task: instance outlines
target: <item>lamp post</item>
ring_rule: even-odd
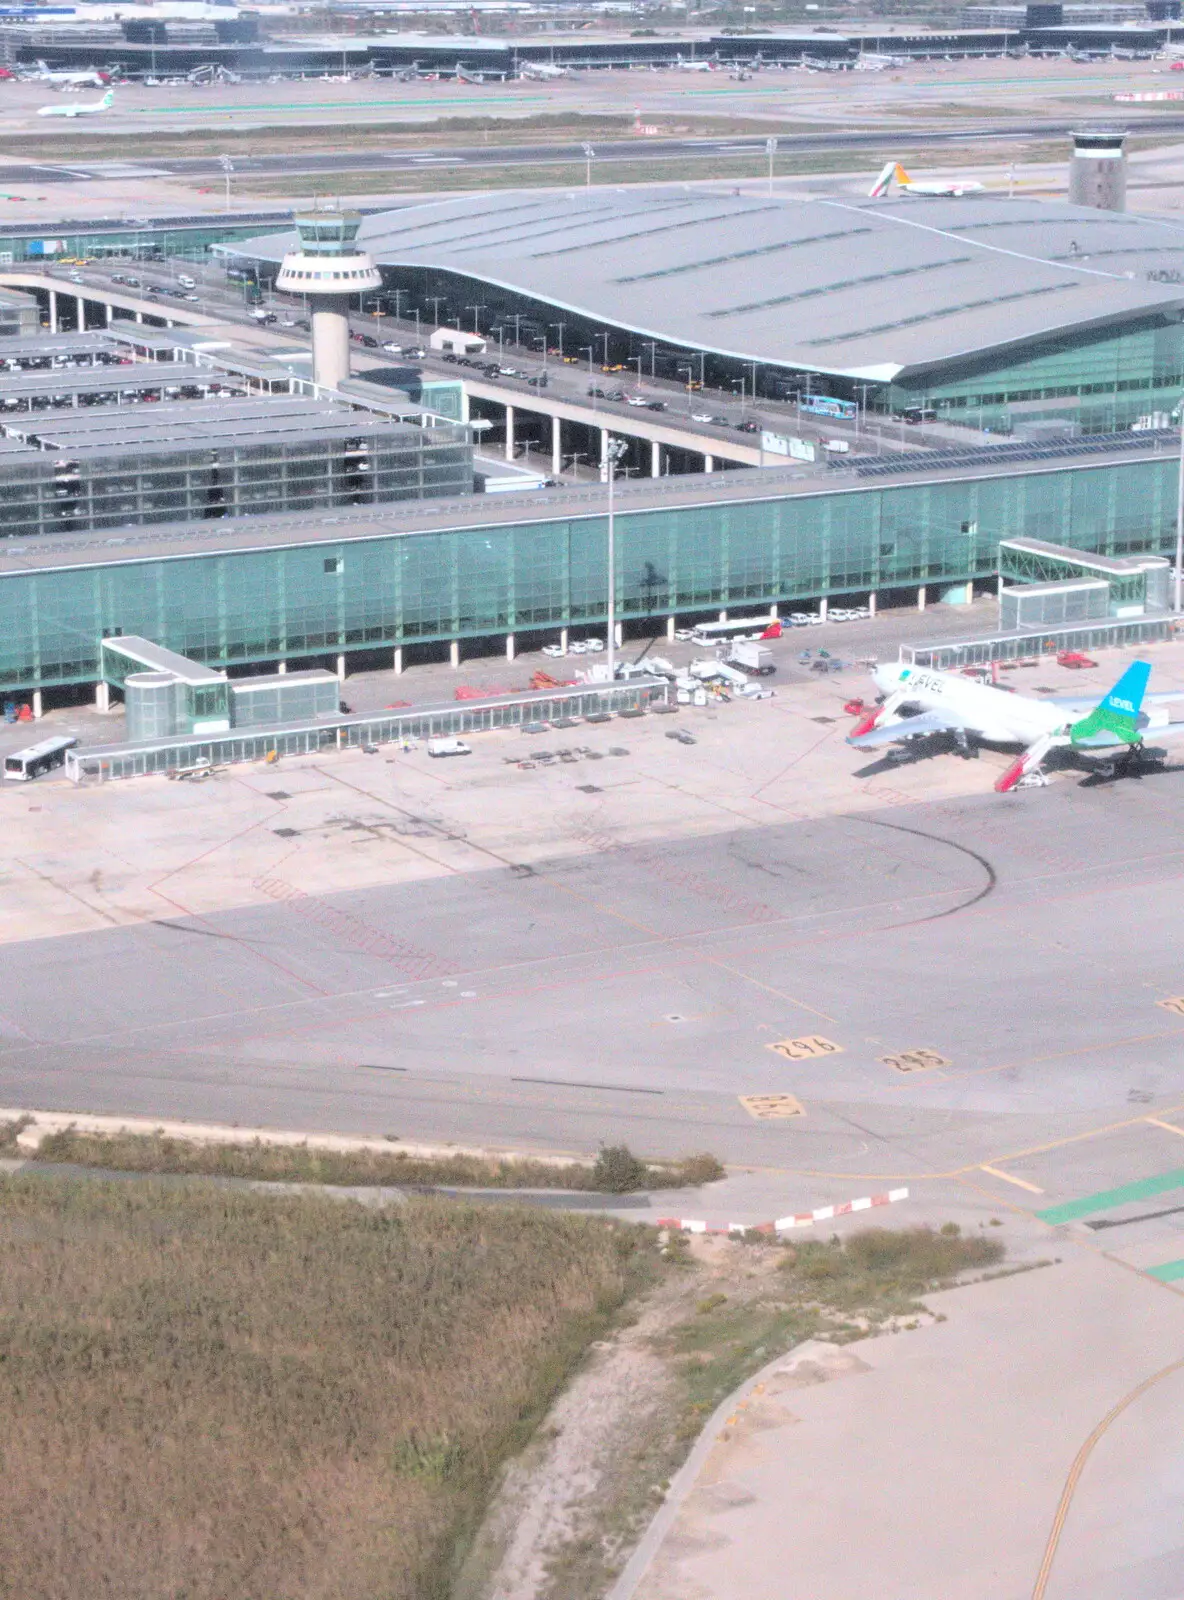
[[[439,328],[439,304],[446,300],[447,296],[429,295],[424,297],[433,305],[433,321],[435,326]]]
[[[693,373],[693,367],[689,364],[680,364],[677,369],[680,374],[686,374],[686,386],[687,408],[688,416],[691,411],[691,385]]]
[[[591,181],[591,168],[592,162],[595,157],[595,150],[590,144],[584,143],[583,148],[586,166],[586,187],[590,187]]]
[[[566,323],[561,321],[547,326],[557,329],[559,335],[558,350],[559,355],[562,361],[564,354],[564,346],[563,342]]]
[[[651,381],[656,380],[656,341],[643,341],[643,348],[649,348],[651,359]]]
[[[741,411],[742,421],[746,416],[746,379],[742,374],[740,377],[731,379],[731,384],[734,391],[738,383],[740,388],[741,406]]]
[[[483,305],[477,305],[466,305],[465,310],[472,311],[474,318],[474,324],[473,331],[475,335],[479,335],[479,312],[487,308]]]
[[[1182,399],[1179,411],[1181,440],[1180,447],[1180,461],[1178,479],[1174,593],[1174,609],[1178,616],[1181,612],[1182,594],[1182,567],[1184,567],[1184,399]]]
[[[609,336],[608,332],[602,332],[595,336],[603,341],[604,346],[603,361],[603,366],[606,370],[609,364],[608,355]]]
[[[778,145],[776,137],[771,137],[766,140],[766,151],[768,159],[768,169],[767,192],[771,196],[773,192],[774,168],[774,160]]]
[[[224,172],[225,190],[225,211],[229,212],[231,208],[230,182],[234,167],[233,162],[229,155],[224,155],[219,156],[219,164]]]
[[[608,569],[607,592],[607,635],[606,639],[608,679],[611,686],[615,681],[616,645],[615,545],[614,490],[616,465],[626,453],[628,448],[626,441],[609,437],[607,442],[605,458],[608,492],[607,562]]]

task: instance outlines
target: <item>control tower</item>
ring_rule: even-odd
[[[1114,127],[1087,127],[1074,130],[1072,136],[1074,146],[1069,178],[1069,200],[1071,204],[1119,212],[1125,211],[1126,163],[1124,148],[1126,130]]]
[[[305,297],[311,314],[313,380],[317,385],[334,390],[350,375],[348,314],[351,300],[360,294],[380,288],[383,281],[370,256],[355,243],[362,218],[356,213],[325,209],[294,217],[300,247],[284,257],[275,285],[278,290]]]

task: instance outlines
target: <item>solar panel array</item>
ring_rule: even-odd
[[[1060,439],[1046,443],[1015,443],[966,449],[943,449],[914,454],[897,454],[853,463],[856,475],[862,478],[893,475],[903,472],[922,472],[987,466],[1108,454],[1120,450],[1157,448],[1166,442],[1177,443],[1180,434],[1174,429],[1092,435],[1076,439]]]

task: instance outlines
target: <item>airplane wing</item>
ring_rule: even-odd
[[[940,711],[932,710],[911,717],[907,717],[871,729],[866,733],[849,737],[847,742],[857,749],[871,749],[912,737],[936,732],[969,730],[971,725],[947,710]]]

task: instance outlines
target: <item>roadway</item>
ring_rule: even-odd
[[[412,172],[451,166],[494,168],[586,161],[582,141],[500,145],[444,146],[397,150],[347,150],[319,153],[294,148],[290,153],[234,155],[234,171],[238,176],[291,176],[330,173]],[[834,130],[796,134],[775,129],[780,156],[841,150],[894,151],[943,144],[960,147],[977,143],[1067,137],[1080,120],[1030,119],[936,128],[927,124],[850,131]],[[768,134],[692,138],[630,137],[594,139],[596,166],[673,159],[713,162],[723,154],[742,152],[763,155]],[[0,183],[54,182],[73,183],[110,178],[112,162],[82,159],[55,164],[0,166]],[[163,176],[222,181],[223,171],[216,156],[164,156],[119,164],[121,177],[134,184],[139,166],[142,180]],[[1157,114],[1153,117],[1155,133],[1184,132],[1184,114]],[[1147,115],[1134,107],[1123,107],[1123,123],[1136,131]]]

